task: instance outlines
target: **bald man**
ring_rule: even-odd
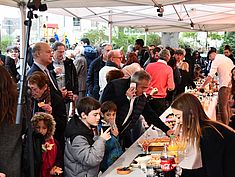
[[[121,51],[119,50],[112,50],[110,51],[109,51],[108,55],[108,59],[105,66],[99,71],[99,77],[100,95],[101,96],[104,89],[107,84],[106,77],[106,75],[109,71],[114,70],[118,70],[120,68],[122,57],[123,57]]]

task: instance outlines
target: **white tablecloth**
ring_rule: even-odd
[[[215,95],[210,98],[209,97],[209,102],[208,107],[209,108],[205,109],[205,112],[210,119],[215,120],[216,120],[216,109],[218,97],[216,93]],[[170,113],[171,115],[172,111],[171,107],[170,106],[160,117],[160,118],[164,123],[166,118]]]
[[[153,126],[150,126],[150,128],[132,145],[122,156],[117,159],[117,161],[107,169],[104,173],[99,176],[104,177],[118,177],[123,176],[116,173],[116,169],[119,167],[129,166],[135,157],[139,154],[143,153],[142,148],[138,145],[138,141],[147,136],[149,138],[154,138],[158,137],[159,133],[161,133],[161,130],[153,130]],[[130,174],[124,175],[127,177],[146,177],[146,174],[142,172],[142,170],[138,168],[132,168],[132,172]]]

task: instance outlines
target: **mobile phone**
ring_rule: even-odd
[[[132,88],[136,89],[136,83],[132,82],[130,84],[130,88]]]
[[[104,132],[109,128],[111,127],[108,125],[102,125],[103,132]]]

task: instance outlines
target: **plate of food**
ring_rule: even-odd
[[[141,154],[137,155],[130,165],[131,166],[134,168],[139,168],[143,162],[145,164],[148,166],[156,166],[156,167],[160,165],[160,154]]]
[[[169,144],[170,138],[166,136],[162,137],[149,139],[143,139],[139,141],[138,142],[139,146],[143,147],[143,144],[146,144],[146,140],[148,143],[148,151],[162,151],[164,147],[165,144]]]

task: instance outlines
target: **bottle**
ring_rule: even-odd
[[[161,168],[163,177],[175,177],[175,161],[174,156],[170,156],[168,152],[167,146],[165,143],[164,147],[164,151],[163,149],[160,159],[161,159]]]
[[[175,137],[174,135],[170,135],[170,141],[168,147],[169,154],[175,157],[178,157],[178,146],[176,142]]]
[[[213,79],[209,84],[209,92],[212,92],[213,90]]]

